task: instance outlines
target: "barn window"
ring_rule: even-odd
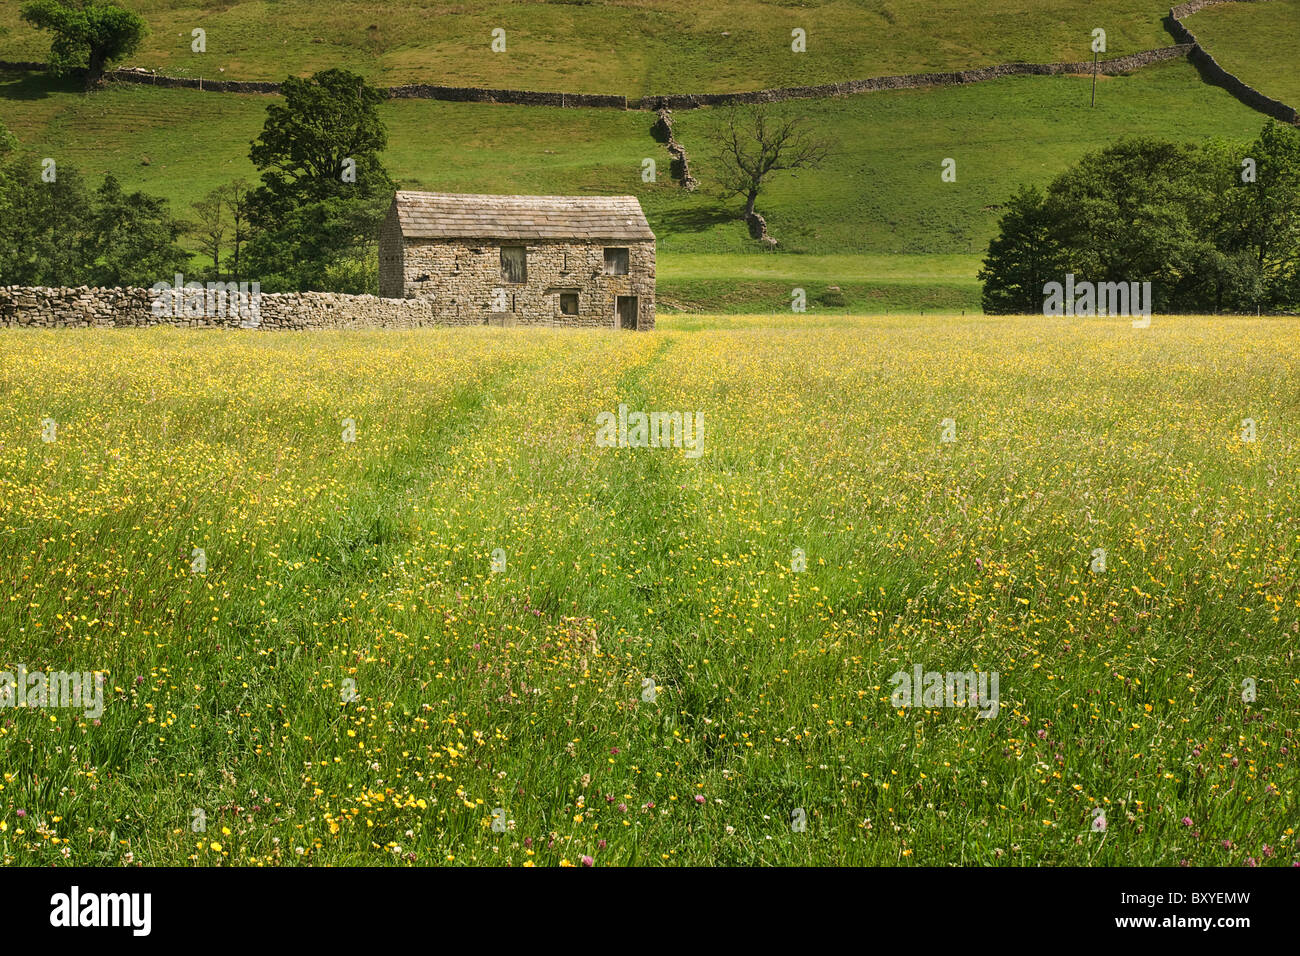
[[[627,275],[629,271],[629,248],[615,248],[604,248],[604,274],[609,275]]]
[[[561,315],[579,315],[579,294],[576,292],[563,292],[559,294],[559,303]]]
[[[502,281],[509,283],[525,283],[527,279],[526,247],[520,246],[502,246],[500,252]]]

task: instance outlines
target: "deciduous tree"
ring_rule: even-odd
[[[776,172],[818,167],[829,154],[832,145],[826,140],[816,137],[803,119],[797,116],[779,117],[762,104],[743,110],[732,107],[715,144],[716,159],[721,171],[720,180],[725,194],[729,196],[742,195],[746,201],[743,217],[754,233],[757,199],[772,175]]]
[[[90,90],[100,85],[108,65],[134,52],[147,32],[146,22],[137,14],[123,8],[110,0],[33,0],[22,7],[21,17],[38,29],[52,31],[53,37],[50,52],[50,65],[55,72],[61,75],[83,70],[85,89]]]

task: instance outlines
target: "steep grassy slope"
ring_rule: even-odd
[[[750,89],[778,85],[815,84],[883,74],[948,69],[1010,61],[1086,60],[1093,27],[1106,28],[1112,55],[1171,43],[1159,24],[1169,5],[1161,0],[1002,0],[974,5],[964,0],[836,0],[803,4],[777,0],[712,0],[705,4],[658,0],[461,3],[445,0],[333,3],[305,0],[273,2],[201,2],[197,0],[126,0],[151,24],[151,36],[130,63],[190,75],[269,79],[336,66],[347,67],[385,84],[416,82],[629,94]],[[19,21],[17,1],[0,6],[0,26],[10,26],[9,36],[0,38],[0,59],[42,59],[49,42]],[[807,31],[807,53],[791,52],[791,30]],[[191,52],[191,31],[206,30],[206,53]],[[506,52],[489,49],[493,29],[506,30]]]

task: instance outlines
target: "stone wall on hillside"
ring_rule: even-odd
[[[1291,124],[1300,124],[1300,115],[1295,108],[1265,95],[1222,67],[1181,21],[1185,17],[1212,6],[1227,2],[1265,2],[1265,0],[1191,0],[1186,3],[1173,7],[1165,20],[1166,29],[1182,44],[1191,46],[1188,56],[1206,81],[1223,88],[1244,104],[1261,113]]]
[[[673,94],[647,97],[640,101],[640,108],[663,109],[688,109],[711,106],[776,102],[793,99],[830,97],[877,91],[965,84],[1018,75],[1052,75],[1092,73],[1092,61],[1047,64],[1011,63],[960,71],[886,76],[814,86],[779,88],[746,92],[706,94]],[[1099,61],[1098,72],[1107,75],[1124,74],[1147,65],[1188,55],[1191,45],[1177,45]]]
[[[1093,72],[1092,61],[1048,64],[1012,63],[961,71],[887,76],[813,86],[774,88],[748,92],[650,95],[634,100],[620,95],[549,92],[414,84],[385,88],[384,92],[391,98],[425,98],[457,102],[493,103],[566,108],[603,108],[647,110],[684,109],[733,104],[749,104],[978,82],[1012,75],[1052,75]],[[215,92],[254,93],[280,93],[280,83],[165,76],[150,70],[126,68],[106,72],[107,80]],[[1147,65],[1189,55],[1190,43],[1099,61],[1098,71],[1109,76],[1127,73]],[[0,69],[32,71],[47,69],[47,64],[0,61]]]
[[[1191,0],[1171,8],[1171,16],[1178,20],[1212,6],[1228,3],[1253,2],[1267,2],[1267,0]]]
[[[671,110],[660,108],[657,112],[657,119],[653,127],[654,136],[664,143],[671,157],[671,174],[685,190],[694,191],[698,186],[698,182],[690,172],[688,155],[684,146],[676,139],[673,124]]]
[[[469,87],[456,87],[420,84],[411,84],[389,88],[385,91],[390,98],[423,98],[457,102],[493,103],[566,108],[610,108],[626,110],[628,106],[627,97],[620,95],[547,92]]]

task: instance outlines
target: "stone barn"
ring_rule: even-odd
[[[430,303],[438,323],[595,327],[649,331],[655,323],[655,238],[635,196],[587,197],[478,195],[398,191],[380,231],[379,278],[381,297],[424,299]]]

